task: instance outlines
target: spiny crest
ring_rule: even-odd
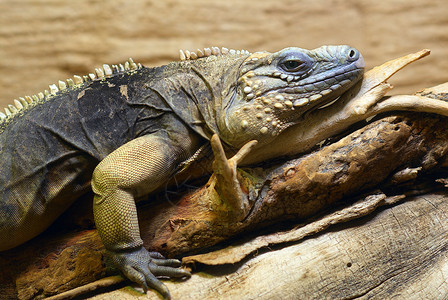
[[[34,105],[40,101],[47,100],[59,92],[71,87],[75,87],[84,83],[98,79],[100,80],[107,77],[120,73],[132,70],[137,70],[143,68],[140,63],[135,63],[131,57],[130,59],[123,64],[109,66],[108,64],[103,64],[102,68],[96,68],[94,73],[89,73],[88,75],[80,76],[76,75],[64,81],[59,80],[57,84],[53,84],[49,85],[49,89],[32,96],[21,97],[18,99],[14,99],[13,103],[4,108],[5,113],[0,111],[0,124],[12,116],[25,109]]]
[[[234,54],[232,55],[239,54],[250,54],[250,52],[246,50],[238,50],[230,49],[223,47],[222,48],[216,47],[209,47],[211,48],[198,49],[195,51],[183,50],[179,50],[180,55],[180,59],[181,61],[188,60],[193,60],[204,57],[215,56],[230,54]]]

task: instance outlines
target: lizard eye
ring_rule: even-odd
[[[302,61],[291,59],[292,60],[287,60],[282,63],[281,66],[285,71],[290,72],[296,72],[300,70],[304,65]]]
[[[302,52],[295,49],[289,49],[282,52],[276,67],[280,70],[280,71],[290,73],[295,76],[301,76],[309,71],[312,66],[313,62],[308,55]]]

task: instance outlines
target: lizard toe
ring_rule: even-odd
[[[154,263],[150,263],[149,266],[150,271],[156,276],[161,276],[173,278],[189,278],[191,277],[191,273],[185,270],[177,268],[174,268],[170,266],[158,265]]]
[[[127,265],[125,266],[124,266],[122,270],[121,270],[124,276],[133,282],[134,282],[142,286],[144,290],[145,294],[147,292],[148,288],[144,274],[133,267],[128,265]]]
[[[176,259],[168,259],[162,258],[164,259],[153,259],[152,262],[158,266],[165,266],[175,268],[179,268],[181,265],[181,261],[180,261]]]
[[[148,252],[150,257],[154,259],[165,259],[165,258],[161,253],[153,251],[149,251],[151,252]]]
[[[144,272],[145,278],[145,285],[146,285],[160,293],[162,295],[163,299],[171,299],[171,297],[168,288],[159,280],[156,277],[153,273],[149,272]]]

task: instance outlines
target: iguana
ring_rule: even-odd
[[[93,73],[83,77],[78,76],[51,86],[48,92],[17,99],[0,116],[0,251],[16,247],[42,232],[79,197],[92,189],[94,193],[94,216],[97,229],[109,256],[126,277],[142,286],[145,291],[151,286],[168,299],[169,291],[155,276],[188,277],[188,272],[178,268],[179,262],[146,250],[140,237],[135,202],[163,185],[184,165],[193,160],[215,133],[229,147],[237,149],[253,139],[258,141],[257,148],[273,147],[272,141],[286,129],[301,122],[309,112],[321,108],[337,98],[363,77],[364,61],[359,51],[348,46],[324,46],[313,50],[286,48],[276,53],[239,51],[213,47],[194,52],[180,51],[181,60],[164,66],[152,68],[144,67],[130,59],[125,65],[104,65]]]

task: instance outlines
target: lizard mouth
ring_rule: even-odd
[[[317,107],[315,108],[318,110],[324,109],[330,106],[339,100],[340,96],[336,97],[335,99],[328,102],[327,103]]]
[[[262,98],[275,99],[276,102],[281,102],[291,109],[303,113],[308,113],[316,109],[324,109],[333,103],[346,91],[357,83],[362,76],[364,68],[364,61],[361,56],[357,61],[337,69],[331,69],[314,76],[309,77],[298,81],[284,81],[283,87],[278,88],[274,88],[263,93]]]
[[[310,104],[310,110],[314,110],[318,109],[321,110],[326,108],[337,102],[341,95],[354,86],[362,77],[363,73],[363,69],[357,69],[351,71],[345,74],[349,77],[335,86],[330,87],[332,93],[325,94],[325,90],[317,93],[315,97],[319,97],[321,94],[322,98],[316,100],[314,106],[312,102]]]
[[[355,84],[361,77],[363,69],[353,69],[341,74],[337,75],[328,74],[331,76],[325,77],[326,78],[302,85],[291,90],[288,88],[284,90],[285,93],[291,94],[296,98],[293,102],[293,106],[295,109],[300,108],[306,108],[307,111],[317,109],[322,109],[329,106],[337,100],[339,96]]]

